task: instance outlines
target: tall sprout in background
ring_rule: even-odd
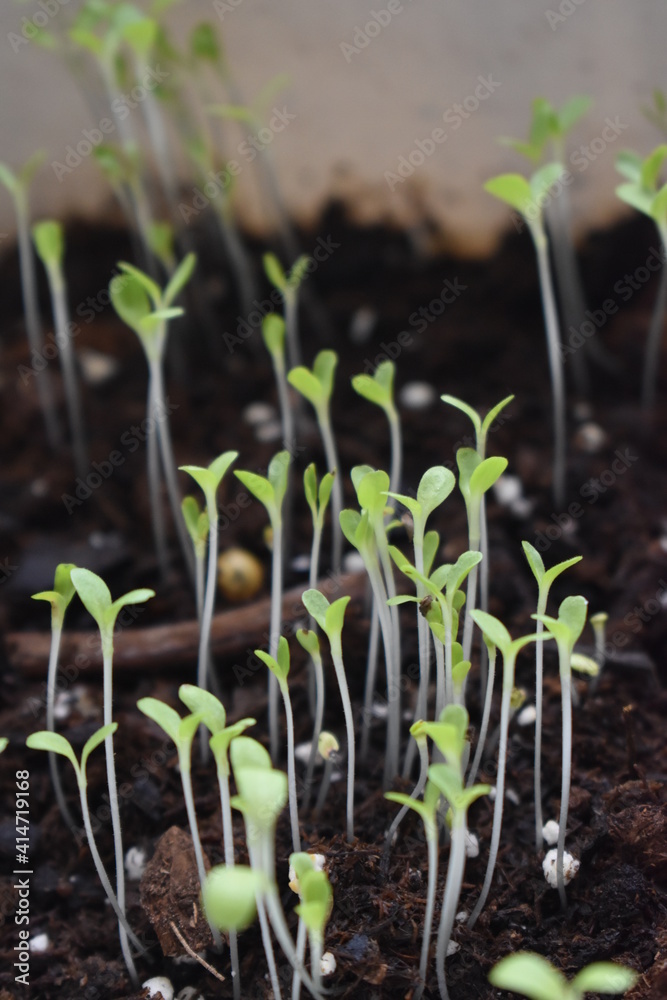
[[[658,147],[644,160],[629,151],[620,154],[616,162],[617,169],[627,178],[627,182],[617,187],[616,193],[619,198],[653,220],[658,230],[662,251],[662,264],[660,282],[649,329],[645,351],[641,393],[641,402],[644,410],[648,410],[654,405],[660,356],[660,349],[667,302],[667,268],[664,263],[667,252],[667,184],[657,187],[660,173],[667,155],[667,144]]]
[[[281,451],[274,456],[269,465],[266,477],[249,471],[235,470],[235,475],[243,484],[265,507],[269,516],[272,533],[272,571],[269,646],[269,654],[273,659],[277,659],[280,634],[280,625],[282,602],[283,574],[283,502],[286,494],[291,458],[289,451]],[[271,755],[273,760],[277,760],[279,745],[278,718],[278,681],[275,673],[269,672],[269,728]]]
[[[373,375],[365,374],[356,375],[352,379],[352,386],[358,395],[380,407],[386,415],[389,424],[391,445],[390,478],[390,490],[393,494],[400,489],[402,472],[402,445],[400,420],[394,401],[394,386],[395,366],[393,361],[388,360],[380,363],[377,367]]]
[[[12,198],[16,217],[22,299],[29,346],[34,360],[43,356],[44,340],[39,311],[34,255],[30,234],[29,188],[33,178],[44,162],[45,154],[39,151],[29,158],[17,172],[13,172],[6,164],[0,162],[0,182],[6,187]],[[62,439],[56,408],[52,381],[49,370],[45,366],[38,374],[36,380],[38,397],[50,446],[54,449],[61,447]]]
[[[301,355],[298,322],[298,298],[300,286],[308,271],[310,260],[308,256],[302,255],[296,260],[289,272],[285,272],[278,258],[273,253],[265,253],[263,259],[264,270],[271,283],[282,296],[284,311],[284,317],[287,335],[288,356],[290,368],[301,365]]]
[[[572,233],[571,205],[568,184],[563,184],[556,197],[546,208],[547,221],[552,247],[564,327],[578,329],[584,319],[585,301]],[[504,138],[500,141],[529,159],[535,168],[545,159],[566,163],[566,136],[592,106],[592,99],[584,95],[576,95],[558,110],[545,98],[536,98],[532,104],[532,119],[527,142]],[[584,351],[575,351],[572,356],[575,387],[580,396],[588,395],[588,381],[584,353],[585,349],[592,350],[593,341],[587,340]],[[569,161],[574,163],[574,154]]]
[[[51,295],[56,342],[59,346],[75,468],[78,476],[84,479],[88,470],[88,458],[84,432],[82,404],[74,354],[69,327],[69,315],[63,266],[64,250],[64,237],[62,224],[50,220],[37,223],[32,230],[36,250],[46,269]]]
[[[558,317],[549,260],[549,245],[543,221],[543,205],[551,189],[561,177],[564,169],[560,163],[549,163],[538,170],[528,179],[519,174],[504,174],[491,179],[484,185],[485,190],[518,211],[526,221],[536,250],[552,387],[553,405],[554,447],[552,488],[554,500],[557,506],[561,507],[565,498],[566,452],[566,413],[563,368],[560,351],[561,341]]]
[[[183,310],[172,305],[192,275],[196,261],[194,254],[188,254],[181,262],[163,291],[149,276],[128,263],[120,262],[119,266],[123,273],[113,278],[109,287],[111,300],[118,315],[139,337],[148,363],[147,442],[148,475],[153,527],[161,571],[166,574],[168,560],[160,496],[160,455],[174,521],[186,565],[192,576],[194,572],[194,560],[181,510],[181,503],[169,427],[163,370],[168,321],[183,314]]]

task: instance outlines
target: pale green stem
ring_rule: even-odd
[[[277,660],[280,633],[282,600],[282,520],[278,514],[270,518],[273,533],[272,550],[272,574],[269,643],[269,654]],[[271,757],[274,763],[277,761],[279,752],[278,700],[278,681],[273,672],[269,670],[268,690],[269,732]]]
[[[564,862],[564,850],[569,807],[571,772],[572,740],[572,707],[570,662],[571,650],[559,644],[562,712],[562,766],[561,799],[559,818],[559,829],[557,847],[557,884],[562,909],[565,910],[567,905],[563,868]]]
[[[88,459],[85,439],[82,406],[71,338],[68,329],[69,324],[64,282],[59,268],[47,268],[47,275],[50,282],[56,339],[60,352],[61,364],[66,397],[75,467],[77,473],[81,478],[85,477],[88,466]]]
[[[398,492],[400,488],[402,472],[402,442],[400,420],[396,410],[392,405],[392,409],[386,410],[390,429],[391,453],[390,478],[390,492]]]
[[[319,563],[323,525],[323,517],[314,516],[313,521],[313,532],[311,548],[309,571],[309,589],[317,589],[317,584],[319,569]],[[311,714],[315,719],[317,715],[317,678],[314,669],[314,661],[309,660],[309,682],[308,686],[309,704]],[[309,615],[309,631],[317,630],[317,625],[313,617]],[[314,760],[315,750],[311,748],[312,759]],[[307,790],[305,803],[309,797],[309,790]]]
[[[365,680],[363,717],[362,724],[361,759],[366,762],[369,746],[370,732],[378,664],[378,652],[380,632],[380,620],[375,597],[373,597],[371,607],[371,624],[369,632],[369,639]]]
[[[299,918],[297,933],[296,950],[299,961],[301,965],[305,965],[305,953],[307,938],[307,930],[306,925],[303,920]],[[301,977],[298,969],[294,969],[292,983],[292,1000],[300,1000],[301,990]]]
[[[483,712],[479,735],[475,754],[470,772],[467,781],[467,787],[471,787],[474,784],[481,761],[484,749],[487,734],[493,695],[493,690],[495,679],[495,667],[497,652],[494,646],[493,654],[489,659],[489,664]]]
[[[419,683],[413,718],[413,722],[427,718],[427,706],[430,669],[430,629],[427,621],[421,613],[419,605],[417,603],[417,625],[419,664]],[[423,550],[423,532],[420,537],[415,534],[413,541],[415,564],[418,573],[423,575],[424,571]],[[411,771],[417,747],[416,741],[409,741],[404,762],[403,777],[407,778]],[[416,580],[416,595],[419,602],[423,599],[426,590],[420,580]]]
[[[554,211],[549,213],[550,231],[552,239],[553,255],[565,326],[578,328],[584,319],[585,305],[575,251],[571,236],[569,190],[563,186],[555,200]],[[576,392],[582,398],[588,397],[590,390],[586,365],[586,351],[592,342],[588,341],[582,350],[576,350],[571,356],[572,370]]]
[[[315,806],[313,811],[314,819],[318,819],[325,802],[330,786],[332,773],[334,764],[333,755],[325,759],[323,776]]]
[[[401,660],[401,654],[399,608],[395,605],[390,605],[388,609],[392,633],[392,647],[391,645],[393,689],[390,689],[388,712],[388,737],[390,741],[391,755],[391,767],[390,780],[394,779],[399,772],[401,714],[401,690],[400,686]],[[378,525],[377,530],[379,555],[386,584],[387,598],[392,599],[397,595],[393,573],[393,564],[389,554],[386,535],[382,525]],[[385,611],[387,606],[385,602]]]
[[[464,619],[464,626],[462,643],[463,661],[471,661],[473,622],[471,615],[476,606],[478,570],[479,564],[475,564],[468,575],[466,587],[466,597]],[[480,542],[481,534],[479,501],[473,501],[474,507],[469,516],[469,537],[468,541],[469,551],[475,552],[480,551]]]
[[[355,766],[355,746],[354,719],[342,655],[340,637],[335,637],[331,645],[331,652],[343,706],[348,744],[347,779],[346,837],[350,843],[354,837],[354,788]]]
[[[446,647],[436,639],[434,643],[435,651],[436,675],[436,695],[435,718],[439,719],[441,713],[446,703],[446,677],[447,673],[446,656]],[[451,674],[451,665],[450,667],[450,676]],[[451,643],[449,647],[451,650]]]
[[[291,368],[301,365],[301,354],[299,341],[298,322],[298,293],[296,289],[287,289],[283,294],[284,310],[286,329],[289,363]]]
[[[316,932],[311,931],[309,935],[311,976],[316,990],[321,990],[321,962],[323,947],[321,935]]]
[[[126,911],[125,890],[124,857],[118,798],[113,745],[113,734],[109,733],[104,740],[109,801],[114,847],[116,879],[116,895],[119,908],[124,915]],[[101,632],[103,663],[103,721],[105,726],[113,724],[113,631]],[[129,970],[132,963],[127,932],[123,923],[119,921],[119,933],[121,948]]]
[[[512,652],[503,663],[503,685],[501,707],[500,734],[497,773],[491,843],[488,862],[481,894],[468,921],[468,927],[473,928],[485,904],[491,885],[495,869],[502,825],[509,722],[510,718],[511,696],[514,683],[516,652]]]
[[[480,512],[480,551],[482,555],[479,572],[480,582],[480,607],[484,612],[488,612],[489,586],[489,555],[488,526],[486,512],[486,494],[481,497]],[[480,667],[480,699],[484,696],[487,685],[488,651],[486,644],[481,642],[479,663]]]
[[[553,471],[553,498],[557,507],[561,509],[565,496],[565,455],[566,439],[565,392],[562,365],[559,354],[560,340],[559,326],[549,262],[546,236],[533,233],[533,237],[537,254],[539,276],[547,341],[548,353],[553,395],[554,446]]]
[[[207,511],[209,519],[208,554],[208,562],[204,603],[201,619],[198,655],[198,662],[197,685],[204,690],[208,690],[208,667],[210,660],[209,648],[217,579],[218,536],[219,520],[215,495],[207,498]],[[202,763],[206,763],[208,759],[209,747],[206,728],[201,724],[199,733],[200,741],[200,757]]]
[[[654,307],[646,344],[641,395],[642,408],[646,411],[650,410],[655,404],[657,378],[659,369],[660,349],[665,317],[665,309],[667,305],[667,268],[663,260],[657,296]],[[663,251],[663,256],[667,254],[667,229],[659,228]]]
[[[164,381],[161,361],[151,363],[155,385],[155,403],[160,412],[154,416],[166,485],[173,517],[181,549],[188,572],[192,579],[194,572],[194,559],[191,545],[181,509],[181,498],[176,475],[176,464],[174,458],[169,425],[169,417],[164,389]]]
[[[426,784],[429,764],[427,741],[423,736],[413,741],[418,748],[420,757],[420,773],[416,784],[411,794],[411,798],[416,800],[421,794]],[[410,808],[406,803],[400,810],[394,819],[385,837],[385,850],[389,851],[400,824]]]
[[[343,536],[340,521],[340,516],[343,501],[342,478],[336,447],[332,431],[328,408],[325,406],[316,408],[316,413],[324,448],[328,471],[335,472],[332,489],[331,500],[332,530],[332,569],[335,574],[339,574],[341,565]]]
[[[301,845],[299,829],[296,778],[294,744],[294,721],[289,688],[286,681],[279,681],[279,685],[284,704],[286,720],[287,738],[287,758],[289,805],[293,851],[298,854],[301,850]]]
[[[155,386],[149,370],[149,382],[147,408],[147,470],[153,534],[161,577],[165,580],[167,576],[168,566],[168,553],[166,541],[166,530],[160,494],[160,478],[159,455],[156,422],[150,417],[156,408]]]
[[[465,866],[466,855],[465,850],[465,837],[466,829],[465,812],[453,810],[453,824],[451,832],[450,854],[437,939],[436,964],[439,989],[442,1000],[447,1000],[448,996],[445,974],[445,965],[448,947],[459,901]]]
[[[534,781],[535,837],[535,849],[538,854],[542,848],[543,834],[542,836],[543,822],[541,776],[541,757],[543,706],[543,669],[544,645],[542,641],[536,641],[536,677],[535,700],[536,713],[535,722]],[[543,592],[541,587],[538,596],[537,615],[545,615],[548,595],[548,591]],[[539,636],[543,631],[544,623],[538,619],[536,623],[536,632]]]
[[[55,732],[55,702],[57,671],[63,623],[60,619],[60,615],[54,612],[52,618],[51,645],[47,673],[46,723],[48,732]],[[66,801],[62,786],[58,764],[58,755],[49,750],[49,766],[56,799],[61,814],[65,822],[70,829],[75,828],[75,823]]]
[[[243,314],[247,317],[253,308],[252,303],[257,294],[256,285],[245,249],[240,239],[231,213],[228,209],[228,199],[224,191],[219,199],[214,199],[220,234],[225,251],[235,275],[238,288],[238,293]]]
[[[256,899],[257,911],[260,925],[263,944],[269,970],[269,975],[273,993],[273,1000],[281,1000],[280,982],[278,977],[269,924],[263,896],[258,893]]]
[[[322,660],[319,654],[311,655],[312,667],[314,671],[316,699],[314,723],[312,741],[307,764],[303,805],[305,809],[310,800],[315,761],[317,752],[319,738],[322,728],[325,692],[324,687],[324,678]]]
[[[232,813],[231,809],[228,772],[218,763],[217,770],[220,795],[223,832],[223,847],[225,863],[228,867],[233,867],[235,863]],[[229,930],[229,937],[230,959],[234,1000],[241,1000],[240,965],[238,951],[238,938],[235,930]]]
[[[392,648],[393,638],[393,628],[391,619],[388,613],[386,588],[377,562],[369,558],[366,565],[373,592],[375,606],[378,613],[384,648],[387,680],[387,735],[384,768],[384,786],[389,787],[398,770],[399,746],[399,731],[396,725],[396,717],[393,704],[398,688],[398,683],[394,673],[395,662]]]
[[[184,752],[179,746],[178,757],[187,816],[191,834],[200,884],[203,892],[206,879],[206,871],[201,843],[197,823],[189,760],[191,748],[189,745]],[[214,946],[217,951],[221,951],[222,941],[220,932],[213,924],[209,924],[213,938]]]
[[[438,845],[437,830],[434,823],[431,831],[425,823],[428,853],[428,874],[427,897],[424,922],[422,945],[419,969],[420,983],[414,994],[413,1000],[421,1000],[425,985],[435,904],[438,869]]]
[[[30,233],[28,199],[25,191],[21,190],[16,193],[14,200],[17,222],[17,236],[22,296],[28,341],[31,350],[36,357],[43,357],[44,341],[39,311],[34,253]],[[46,367],[36,374],[37,393],[45,424],[48,441],[52,449],[59,449],[62,445],[62,436],[56,409],[53,386],[50,373]]]

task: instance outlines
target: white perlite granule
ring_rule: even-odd
[[[552,888],[557,888],[557,848],[552,848],[545,857],[542,865],[545,879]],[[565,850],[563,858],[563,872],[564,882],[567,886],[577,874],[581,863]]]

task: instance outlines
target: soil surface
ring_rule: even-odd
[[[339,351],[333,419],[343,467],[389,464],[385,416],[351,391],[349,378],[390,354],[397,362],[397,393],[412,381],[427,382],[435,391],[429,405],[416,411],[400,402],[405,452],[403,492],[412,493],[426,467],[453,463],[457,446],[473,444],[468,419],[438,399],[446,391],[484,411],[512,392],[516,397],[489,438],[489,452],[506,456],[526,499],[510,508],[489,497],[490,608],[516,636],[530,630],[537,590],[519,544],[525,538],[540,548],[547,566],[576,554],[585,557],[552,588],[551,611],[570,592],[586,596],[590,612],[608,611],[608,662],[595,690],[578,679],[567,847],[582,863],[563,914],[533,849],[533,726],[512,724],[504,824],[497,868],[487,905],[473,931],[460,923],[453,934],[460,948],[446,963],[451,1000],[498,997],[485,980],[493,963],[510,951],[534,949],[570,975],[593,960],[626,962],[641,974],[631,1000],[667,997],[667,761],[665,744],[667,603],[667,450],[666,365],[661,366],[659,405],[648,415],[638,405],[643,349],[656,286],[645,265],[653,245],[650,227],[637,223],[592,236],[580,254],[597,358],[590,361],[590,394],[577,400],[570,384],[567,502],[557,509],[551,498],[551,396],[534,257],[528,236],[513,236],[489,262],[421,257],[419,234],[353,229],[333,207],[315,232],[299,234],[305,253],[324,240],[330,253],[309,280],[312,308],[303,308],[301,335],[306,363],[324,346]],[[91,459],[103,469],[115,450],[122,460],[78,503],[70,457],[47,446],[22,326],[17,260],[12,252],[3,259],[0,285],[2,417],[0,444],[0,572],[4,644],[0,733],[11,741],[1,760],[0,997],[136,998],[120,956],[115,917],[105,902],[85,841],[70,835],[55,806],[45,755],[25,750],[25,736],[44,727],[45,660],[29,671],[20,664],[49,625],[48,607],[30,602],[30,594],[52,587],[57,562],[84,564],[104,576],[114,597],[134,587],[153,586],[158,596],[138,611],[127,630],[136,640],[115,680],[116,755],[125,847],[138,846],[151,858],[162,836],[154,877],[128,883],[129,919],[150,950],[138,963],[140,976],[167,975],[178,992],[189,985],[204,997],[232,997],[227,951],[206,957],[227,979],[221,983],[193,960],[179,958],[170,922],[196,950],[206,943],[187,843],[187,821],[174,748],[135,707],[148,694],[178,706],[178,684],[196,681],[193,655],[163,658],[145,629],[195,620],[193,598],[172,532],[170,577],[161,581],[152,545],[145,471],[146,366],[135,335],[119,324],[102,294],[117,261],[131,254],[123,232],[68,228],[69,299],[78,322],[75,348],[109,354],[118,364],[83,392]],[[426,889],[426,850],[417,817],[406,817],[389,858],[383,856],[384,834],[397,808],[382,798],[383,723],[377,719],[368,759],[357,763],[355,843],[344,840],[345,781],[334,782],[320,819],[301,811],[303,849],[324,852],[335,899],[325,943],[338,962],[331,986],[338,997],[409,998],[416,986]],[[166,373],[176,462],[204,465],[225,449],[239,450],[238,467],[262,472],[281,444],[269,425],[258,432],[242,415],[249,402],[277,403],[272,372],[258,332],[240,336],[237,297],[210,243],[202,235],[198,282],[190,304],[198,319],[174,325]],[[266,738],[266,677],[248,666],[251,650],[267,641],[266,582],[256,601],[239,609],[219,598],[227,639],[214,666],[230,721],[250,714],[259,720],[253,735]],[[30,935],[49,934],[48,950],[30,953],[30,988],[14,982],[16,953],[15,773],[30,773]],[[77,750],[101,723],[102,681],[94,650],[89,645],[81,660],[66,658],[58,726]],[[558,816],[561,773],[560,692],[554,655],[546,652],[544,767],[544,818]],[[221,492],[221,549],[243,545],[269,567],[264,510],[257,502],[240,511],[231,474]],[[194,760],[193,775],[201,836],[210,863],[221,861],[221,819],[215,774]],[[345,659],[355,704],[360,705],[369,621],[359,584],[344,630]],[[460,909],[472,910],[486,867],[493,805],[483,798],[469,815],[481,852],[467,861]],[[244,997],[270,997],[260,932],[255,925],[239,937]],[[102,752],[95,752],[89,764],[89,794],[104,862],[114,865]],[[442,561],[452,561],[467,547],[464,506],[457,493],[432,518],[442,537]],[[297,492],[287,587],[306,588],[306,574],[296,558],[310,551],[309,514]],[[303,652],[294,641],[291,688],[299,743],[311,735]],[[278,881],[292,928],[294,898],[287,886],[290,825],[285,812],[277,828]],[[313,459],[325,468],[316,428],[306,405],[299,424],[298,473]],[[333,670],[328,670],[326,726],[345,737]],[[417,656],[414,616],[409,606],[404,616],[405,671]],[[530,656],[520,658],[517,679],[531,702],[535,685]],[[77,600],[68,611],[66,631],[93,629]],[[469,704],[473,729],[480,716],[475,652]],[[62,768],[68,801],[79,816],[74,774]],[[237,861],[246,859],[242,820],[235,816]],[[483,763],[481,778],[494,782],[494,754]],[[65,414],[57,363],[51,360],[62,418]],[[439,996],[432,962],[425,997]],[[449,848],[441,847],[440,899]],[[292,975],[280,961],[287,996]],[[262,246],[252,248],[259,275]],[[355,501],[346,476],[346,502]],[[298,618],[296,597],[287,617]],[[415,691],[406,684],[406,708]]]

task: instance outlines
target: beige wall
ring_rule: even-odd
[[[468,253],[488,248],[509,215],[480,189],[483,181],[496,172],[523,168],[523,161],[495,142],[497,135],[525,135],[531,98],[541,94],[558,104],[579,91],[595,97],[595,107],[572,136],[573,150],[594,140],[606,146],[589,164],[581,154],[571,165],[578,228],[602,223],[622,211],[614,198],[616,150],[629,145],[648,152],[661,138],[638,111],[655,86],[667,87],[664,65],[667,13],[665,0],[381,0],[215,0],[186,0],[172,13],[175,35],[183,38],[189,24],[210,18],[222,28],[231,65],[242,93],[250,99],[270,77],[287,71],[291,81],[275,104],[295,116],[271,143],[286,201],[296,218],[313,219],[333,193],[345,196],[359,218],[410,221],[433,216],[452,243]],[[16,165],[41,145],[50,159],[63,161],[66,147],[82,139],[82,129],[97,127],[102,112],[92,112],[57,56],[18,41],[23,20],[43,10],[38,0],[17,4],[0,0],[0,93],[1,159]],[[36,213],[99,213],[109,202],[108,193],[89,158],[59,181],[48,164],[35,187]],[[241,212],[254,227],[264,218],[253,182],[256,170],[239,148],[243,134],[229,134],[227,152],[241,163]],[[405,182],[389,185],[384,174],[397,171],[401,156],[407,157],[439,127],[446,136]],[[358,30],[373,20],[373,10],[386,22],[360,51],[343,47],[363,40]],[[49,10],[63,4],[52,23],[64,22],[78,0],[40,0]],[[0,191],[0,230],[10,233],[13,227],[10,200]],[[476,105],[475,90],[486,95],[465,119],[457,115],[456,104]]]

